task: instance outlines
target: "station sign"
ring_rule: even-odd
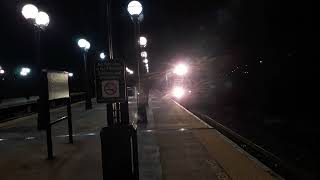
[[[96,80],[96,84],[97,102],[100,103],[105,103],[124,102],[126,99],[126,92],[125,71],[125,67],[123,62],[119,60],[109,60],[105,61],[100,61],[96,63],[95,68]]]
[[[68,77],[68,73],[66,72],[53,71],[55,72],[48,71],[47,74],[48,92],[48,100],[51,100],[65,98],[69,98],[69,94]]]

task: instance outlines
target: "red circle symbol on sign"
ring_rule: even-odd
[[[113,95],[117,93],[117,85],[116,84],[112,82],[109,82],[105,84],[104,87],[104,92],[108,95]]]

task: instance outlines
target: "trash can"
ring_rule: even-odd
[[[131,125],[120,125],[122,126],[105,127],[101,130],[100,134],[101,142],[102,160],[103,176],[103,180],[112,180],[123,179],[138,180],[139,178],[138,158],[137,137],[137,133],[135,128]]]

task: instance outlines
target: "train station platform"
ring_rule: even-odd
[[[228,179],[251,180],[283,179],[247,153],[227,138],[172,100],[158,92],[152,92],[149,99],[148,118],[148,124],[138,124],[139,172],[141,180],[158,180],[162,179],[171,180],[188,179],[211,180],[223,180]],[[104,104],[94,104],[92,110],[84,111],[84,103],[77,103],[72,105],[74,132],[74,144],[67,144],[67,125],[62,123],[53,128],[54,147],[55,160],[46,160],[46,154],[45,133],[36,131],[36,115],[25,117],[0,125],[0,164],[1,180],[7,180],[52,179],[56,180],[73,179],[83,180],[92,179],[102,180],[101,147],[99,133],[101,128],[106,126],[106,108]],[[135,100],[131,98],[129,102],[130,118],[131,122],[136,124],[136,105]],[[51,112],[51,117],[58,117],[66,113],[62,107]]]

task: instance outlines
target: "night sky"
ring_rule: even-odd
[[[274,1],[252,0],[248,1],[228,0],[204,1],[206,0],[190,1],[149,0],[140,2],[144,5],[144,20],[141,25],[141,34],[148,38],[148,44],[147,48],[151,72],[161,72],[168,68],[168,63],[183,60],[192,61],[196,59],[207,59],[224,56],[232,56],[231,60],[219,62],[215,70],[223,75],[231,72],[234,67],[246,64],[253,64],[263,59],[266,66],[273,66],[281,70],[282,74],[293,73],[297,59],[297,54],[303,52],[303,44],[311,29],[311,12],[308,4],[300,4],[289,1]],[[77,41],[80,37],[84,37],[91,42],[91,48],[89,52],[89,61],[92,62],[98,58],[100,51],[107,51],[106,36],[106,2],[102,0],[89,1],[35,0],[24,1],[10,0],[2,0],[0,5],[1,29],[0,57],[1,67],[13,68],[18,65],[34,63],[35,51],[35,38],[32,25],[25,21],[21,13],[22,6],[26,3],[32,3],[49,14],[51,20],[48,29],[41,35],[41,59],[50,69],[61,69],[71,71],[80,74],[82,65],[81,52],[77,45]],[[133,25],[126,9],[129,0],[114,1],[112,2],[114,53],[116,58],[124,59],[128,66],[134,70]],[[223,66],[225,69],[216,69]]]

